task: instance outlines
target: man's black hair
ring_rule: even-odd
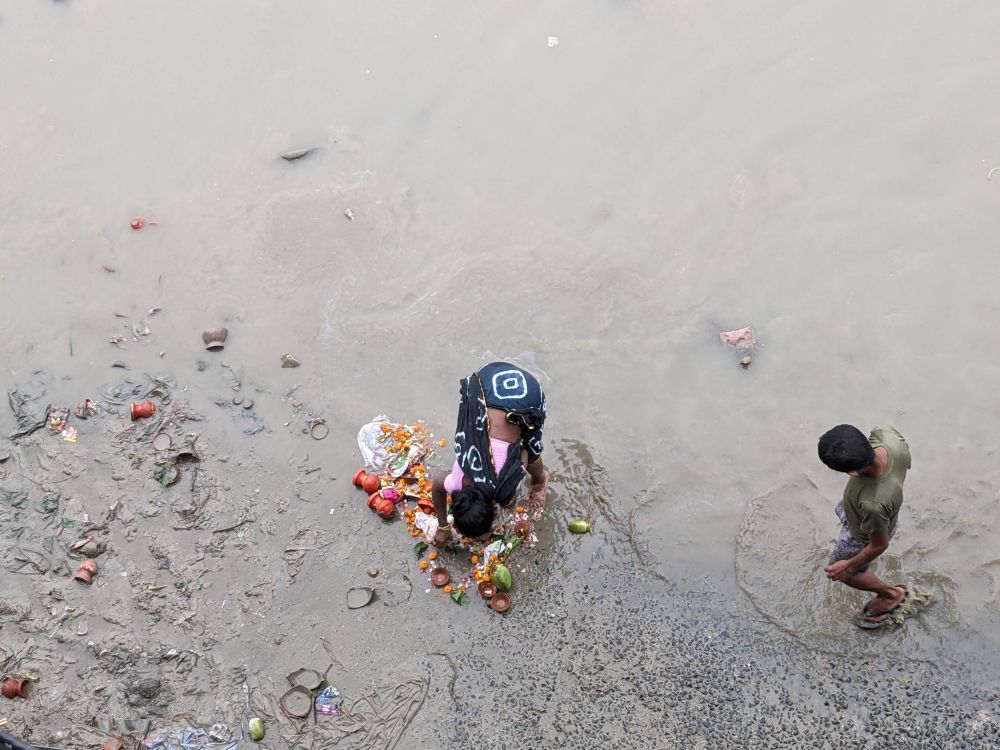
[[[875,462],[875,452],[868,438],[857,428],[851,425],[841,424],[831,429],[819,438],[818,451],[820,460],[831,469],[841,472],[859,471]]]
[[[494,509],[492,501],[483,491],[476,487],[471,487],[452,493],[451,511],[455,527],[462,535],[470,537],[477,537],[485,535],[491,530],[494,518]]]

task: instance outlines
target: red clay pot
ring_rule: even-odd
[[[98,570],[97,564],[92,560],[88,559],[84,560],[80,563],[80,570],[86,571],[92,576],[97,574]]]
[[[88,571],[80,569],[73,575],[73,579],[87,584],[88,585],[92,584],[93,577]]]
[[[369,495],[367,503],[368,507],[375,512],[377,503],[382,499],[379,492],[374,492]]]
[[[379,496],[379,500],[376,502],[375,511],[383,518],[388,519],[394,517],[396,510],[396,506],[394,502],[385,498]]]
[[[381,481],[378,476],[369,474],[365,477],[361,485],[364,490],[369,493],[377,492],[381,487]]]
[[[24,686],[29,680],[19,680],[11,678],[4,681],[1,690],[3,696],[9,699],[13,699],[19,697],[25,698]]]
[[[147,399],[139,404],[133,403],[135,402],[130,403],[130,413],[132,421],[135,421],[139,419],[151,417],[156,412],[156,405]]]
[[[368,476],[363,468],[358,470],[352,478],[352,482],[355,486],[359,488],[363,488],[363,482]]]

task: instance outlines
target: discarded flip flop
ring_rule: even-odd
[[[881,628],[891,623],[890,615],[887,613],[878,616],[878,619],[870,619],[869,616],[855,615],[852,622],[858,627],[862,629],[872,630]]]
[[[902,599],[890,609],[878,611],[873,611],[868,608],[874,599],[866,603],[863,608],[860,617],[880,617],[891,613],[899,609],[906,601],[909,597],[909,591],[905,585],[901,583],[894,585],[898,588],[902,588],[904,592]]]

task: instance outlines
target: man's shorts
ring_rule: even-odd
[[[843,507],[842,499],[836,506],[835,511],[841,522],[841,530],[833,551],[829,559],[828,565],[838,561],[851,559],[863,550],[868,544],[858,540],[851,534]],[[856,572],[862,572],[870,568],[869,564],[857,568]],[[890,538],[895,534],[896,529],[893,529]]]

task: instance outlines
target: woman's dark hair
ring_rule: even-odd
[[[494,507],[490,498],[480,489],[476,487],[471,487],[452,493],[451,511],[455,528],[463,535],[470,537],[478,537],[486,534],[491,530],[494,518]]]
[[[820,460],[831,469],[842,472],[858,471],[872,464],[875,460],[875,451],[868,439],[861,431],[852,425],[842,424],[833,428],[820,437],[818,445],[818,452]]]

